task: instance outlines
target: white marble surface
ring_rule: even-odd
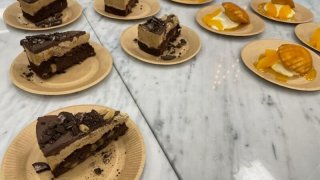
[[[145,180],[156,179],[160,180],[165,179],[178,179],[161,149],[132,98],[128,92],[119,75],[114,68],[110,75],[102,82],[96,86],[85,91],[70,95],[55,97],[42,96],[30,94],[15,87],[9,80],[9,68],[12,61],[22,50],[19,44],[20,40],[25,36],[32,33],[13,29],[4,25],[2,18],[3,11],[9,4],[15,1],[4,0],[0,2],[0,55],[0,95],[1,99],[0,106],[0,117],[4,117],[0,121],[0,162],[8,146],[13,139],[18,134],[20,130],[38,117],[44,114],[62,107],[81,104],[98,104],[116,108],[128,113],[131,117],[138,125],[143,135],[146,147],[146,162],[144,171],[142,177]],[[81,17],[79,21],[61,30],[71,30],[69,29],[84,30],[90,32],[93,40],[98,42],[97,38],[88,23],[85,17]],[[89,1],[80,2],[85,6]]]
[[[165,0],[160,1],[162,8],[160,14],[173,13],[178,15],[182,23],[194,29],[200,36],[203,42],[203,48],[196,58],[180,65],[165,67],[142,63],[125,54],[119,44],[119,38],[124,28],[142,21],[125,22],[107,19],[94,12],[91,0],[82,0],[81,4],[85,7],[84,16],[78,21],[65,29],[82,29],[90,31],[94,39],[98,38],[113,54],[115,66],[110,76],[100,84],[86,91],[71,95],[56,97],[48,97],[32,95],[15,88],[10,82],[8,76],[8,68],[14,57],[22,50],[19,45],[19,40],[29,32],[19,31],[6,27],[1,21],[0,28],[0,88],[1,99],[0,106],[0,117],[7,117],[0,121],[0,158],[9,143],[23,127],[38,116],[63,106],[87,103],[103,104],[118,108],[129,113],[136,121],[144,134],[147,147],[147,161],[143,179],[161,179],[250,180],[318,180],[320,176],[320,114],[318,110],[320,103],[320,96],[318,92],[310,93],[293,91],[276,86],[257,77],[244,67],[239,56],[241,48],[250,41],[263,38],[278,38],[299,42],[293,35],[294,26],[281,24],[266,20],[266,30],[262,35],[246,38],[232,38],[213,34],[199,27],[194,20],[194,15],[201,6],[184,6]],[[316,17],[315,21],[320,21],[320,9],[319,0],[295,0],[312,10]],[[146,120],[150,125],[176,171],[177,175],[173,171],[147,125]],[[0,12],[13,1],[3,0],[0,3]],[[233,0],[247,9],[249,0]]]
[[[182,23],[194,29],[200,36],[203,42],[203,48],[197,57],[190,61],[183,64],[167,67],[146,64],[138,61],[124,53],[118,42],[119,37],[124,29],[141,21],[129,22],[120,22],[104,18],[88,8],[85,14],[102,43],[111,50],[115,58],[115,66],[126,83],[136,102],[151,125],[177,171],[181,179],[248,180],[303,180],[315,180],[320,178],[320,114],[318,110],[320,103],[320,94],[316,92],[312,93],[289,90],[276,86],[261,79],[247,69],[242,63],[239,55],[242,48],[245,44],[253,40],[265,38],[274,38],[290,40],[298,42],[293,33],[294,26],[277,23],[264,19],[266,23],[266,29],[264,33],[257,36],[245,38],[234,38],[216,35],[201,28],[197,25],[194,19],[195,14],[201,6],[185,6],[168,1],[160,0],[162,8],[160,14],[174,13],[178,15]],[[320,10],[319,0],[295,0],[309,9],[315,14],[315,21],[320,21]],[[248,9],[249,0],[235,0],[235,2]]]

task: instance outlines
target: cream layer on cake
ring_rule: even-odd
[[[62,42],[57,45],[40,52],[40,53],[35,54],[30,51],[27,49],[25,49],[28,58],[33,64],[37,65],[40,65],[43,61],[47,61],[49,59],[54,56],[59,57],[63,56],[64,54],[68,52],[72,49],[80,45],[84,44],[88,42],[90,38],[90,34],[86,33],[78,37],[75,37],[71,40],[73,41],[66,41]]]
[[[168,32],[175,28],[179,23],[179,19],[175,16],[173,16],[172,19],[172,21],[166,23],[166,31],[163,32],[163,33],[159,34],[152,32],[149,31],[146,26],[140,25],[138,27],[138,37],[139,41],[151,48],[158,48],[166,38],[166,34],[163,34],[166,32]],[[165,16],[161,17],[161,20],[166,21],[168,17],[166,14]]]
[[[126,10],[127,8],[127,6],[130,0],[104,0],[105,4],[106,5],[110,7],[111,7],[122,10]]]
[[[28,3],[22,0],[18,0],[20,4],[22,10],[30,15],[35,15],[38,11],[44,7],[48,6],[50,4],[55,1],[57,0],[39,0],[33,3]]]
[[[122,124],[126,122],[128,120],[129,116],[125,113],[121,113],[114,117],[114,119],[111,124],[106,125],[97,129],[94,131],[90,132],[90,134],[82,138],[77,140],[71,144],[60,151],[58,155],[48,156],[46,157],[49,165],[51,169],[56,169],[54,168],[58,165],[76,150],[81,148],[89,144],[93,144],[97,142],[101,139],[103,135],[110,131],[117,126]],[[109,134],[110,137],[113,134]],[[77,164],[73,165],[76,166]]]

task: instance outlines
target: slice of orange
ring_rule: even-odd
[[[284,19],[289,19],[287,17],[291,12],[292,10],[290,6],[286,5],[285,5],[283,6],[282,6],[279,12],[278,18],[286,20]]]
[[[275,5],[269,2],[270,3],[266,3],[266,11],[267,15],[275,18],[277,17],[277,10]]]
[[[264,58],[262,55],[262,57],[258,62],[256,66],[259,69],[266,69],[270,67],[279,61],[279,57],[277,51],[270,49],[266,49],[265,53],[264,54]]]

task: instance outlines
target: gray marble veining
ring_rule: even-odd
[[[35,34],[34,32],[20,31],[6,26],[3,21],[2,15],[5,8],[14,1],[5,0],[0,2],[0,72],[1,79],[0,84],[0,95],[1,99],[0,104],[0,117],[2,117],[0,121],[0,162],[6,150],[10,143],[20,131],[23,128],[38,117],[44,114],[62,107],[81,104],[98,104],[116,108],[128,113],[136,123],[140,129],[143,135],[146,148],[146,163],[142,178],[146,180],[153,179],[177,179],[177,177],[152,133],[146,122],[123,83],[117,71],[113,69],[109,76],[99,84],[85,91],[69,95],[52,97],[35,95],[25,92],[15,87],[9,80],[9,67],[16,56],[23,51],[19,44],[20,40],[29,34]],[[58,31],[69,30],[85,30],[91,33],[91,39],[98,42],[97,38],[83,15],[79,21]],[[90,1],[81,1],[82,5],[87,8]],[[113,56],[114,60],[117,57]]]
[[[300,43],[294,35],[294,26],[278,23],[264,19],[266,23],[266,28],[264,33],[257,36],[241,38],[225,37],[208,32],[197,25],[194,19],[195,14],[201,6],[187,6],[174,3],[169,1],[161,0],[161,15],[168,13],[174,13],[178,15],[182,23],[194,29],[200,36],[203,42],[202,51],[193,59],[183,64],[166,67],[147,64],[136,60],[123,52],[119,43],[119,38],[124,29],[141,21],[121,22],[102,17],[89,8],[85,11],[85,15],[102,43],[111,50],[115,59],[115,66],[119,70],[120,74],[146,118],[151,125],[177,171],[182,179],[247,180],[315,180],[320,178],[320,114],[318,110],[320,103],[320,92],[300,92],[282,88],[265,81],[254,74],[243,65],[240,58],[240,52],[243,46],[249,42],[258,39],[268,39],[273,38],[290,40]],[[295,0],[299,3],[312,10],[315,16],[315,21],[320,22],[319,0]],[[249,0],[234,0],[240,5],[249,9]],[[221,0],[214,1],[220,4]]]

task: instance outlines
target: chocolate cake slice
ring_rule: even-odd
[[[94,110],[90,112],[81,112],[74,114],[67,112],[62,112],[57,115],[50,115],[38,118],[36,129],[36,134],[39,146],[41,150],[46,158],[54,177],[57,177],[73,168],[97,152],[103,149],[114,140],[125,134],[128,128],[125,123],[129,118],[127,114],[109,109],[98,112]]]
[[[30,36],[28,36],[20,42],[24,49],[28,58],[31,69],[39,76],[44,79],[50,78],[52,76],[56,74],[64,72],[64,70],[87,59],[87,58],[95,55],[94,49],[89,43],[90,35],[84,31],[69,31],[67,32],[57,33],[45,35],[45,34]]]
[[[170,15],[166,15],[164,16],[159,19],[155,17],[153,17],[146,22],[147,23],[139,24],[138,29],[138,44],[141,50],[153,55],[158,56],[162,55],[163,53],[167,48],[170,43],[171,42],[175,41],[178,36],[179,36],[181,32],[181,28],[179,24],[179,20],[177,16],[176,16],[172,14]]]
[[[132,12],[132,8],[135,7],[138,2],[138,0],[104,0],[105,2],[105,10],[106,12],[121,16],[126,16]]]
[[[68,6],[67,4],[67,0],[18,0],[24,17],[30,21],[34,23],[40,22],[41,21],[51,16],[53,16],[57,13],[61,13]]]

